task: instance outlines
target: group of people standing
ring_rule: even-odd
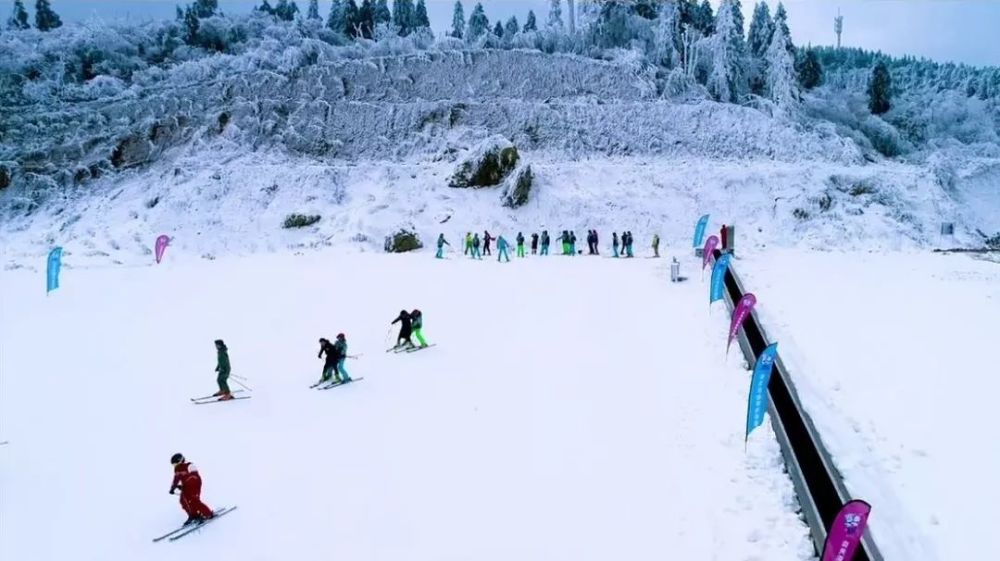
[[[483,234],[468,232],[464,240],[464,255],[474,259],[481,259],[485,256],[493,256],[491,244],[496,241],[497,260],[509,262],[510,242],[502,235],[494,237],[487,230]],[[634,257],[634,238],[631,231],[625,231],[620,235],[615,231],[612,236],[612,245],[613,257]],[[535,255],[549,255],[551,240],[548,230],[543,230],[541,234],[535,233],[530,234],[530,254]],[[577,255],[576,243],[577,239],[575,232],[568,230],[563,230],[557,239],[562,244],[562,255]],[[587,230],[588,255],[600,255],[600,241],[597,230]],[[525,257],[528,239],[519,231],[515,240],[517,257]],[[445,246],[450,246],[443,233],[438,235],[436,258],[443,259]],[[654,234],[652,244],[654,257],[659,257],[659,234]]]

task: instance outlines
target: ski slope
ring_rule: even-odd
[[[552,257],[476,262],[456,256],[436,262],[427,251],[401,257],[338,252],[175,261],[168,252],[164,265],[82,269],[64,265],[61,289],[46,297],[43,275],[19,269],[1,275],[0,440],[12,441],[0,450],[0,559],[86,561],[243,559],[252,560],[646,560],[673,558],[728,561],[813,559],[812,547],[769,425],[757,430],[744,450],[743,435],[748,377],[736,352],[724,358],[727,316],[720,303],[710,316],[706,291],[691,260],[682,261],[688,283],[670,284],[667,260]],[[175,543],[150,543],[185,519],[175,497],[167,495],[172,473],[168,458],[180,451],[199,467],[204,480],[203,500],[213,508],[240,505],[235,513]],[[365,381],[324,392],[306,389],[321,373],[317,339],[343,331],[350,344],[349,372]],[[214,392],[214,338],[226,339],[235,375],[245,376],[254,391],[250,400],[197,406],[187,399]],[[403,307],[425,313],[425,334],[437,347],[412,354],[386,354],[391,320]]]
[[[1000,264],[965,255],[774,251],[740,260],[738,267],[747,290],[757,293],[760,317],[780,348],[801,397],[853,496],[872,502],[871,531],[886,561],[948,561],[958,559],[1000,559],[1000,544],[984,537],[994,531],[995,516],[988,515],[1000,500],[996,478],[1000,470],[1000,453],[992,414],[999,389],[994,351],[997,341],[995,322],[1000,313]]]

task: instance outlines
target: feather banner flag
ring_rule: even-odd
[[[749,434],[763,423],[768,404],[768,386],[776,357],[777,343],[772,343],[761,352],[755,364],[748,397],[747,415],[745,441],[749,439]]]
[[[59,278],[61,267],[61,259],[63,251],[63,247],[55,247],[49,253],[47,261],[47,293],[59,288]]]
[[[710,304],[723,298],[724,280],[731,258],[731,254],[724,254],[717,259],[712,272],[710,292]]]
[[[718,246],[720,241],[718,237],[714,235],[710,235],[706,242],[703,251],[703,263],[702,272],[704,270],[710,261],[715,250]]]
[[[709,215],[705,214],[698,220],[695,231],[693,241],[693,247],[697,248],[697,247],[701,246],[708,223],[709,219]]]
[[[835,518],[829,530],[823,550],[822,561],[851,561],[861,541],[871,510],[871,505],[864,500],[851,500],[845,504]]]
[[[755,295],[751,293],[746,293],[739,301],[733,311],[728,337],[726,350],[727,356],[732,342],[736,337],[741,327],[752,311],[757,301]]]
[[[156,239],[155,246],[155,255],[156,263],[159,264],[163,257],[166,249],[170,242],[170,238],[166,235],[161,235]]]

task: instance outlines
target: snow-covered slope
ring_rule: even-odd
[[[302,256],[221,257],[213,263],[169,254],[161,267],[64,270],[62,288],[46,298],[36,275],[21,270],[2,274],[0,438],[12,441],[0,449],[0,559],[46,561],[205,560],[452,559],[505,560],[712,559],[812,559],[812,548],[769,424],[743,442],[747,382],[739,360],[722,356],[726,314],[709,315],[701,283],[669,284],[664,261],[558,257],[518,259],[511,263],[430,260],[424,256],[351,256],[333,250]],[[184,521],[176,496],[169,496],[171,454],[180,451],[197,464],[204,479],[203,499],[212,507],[238,504],[240,510],[179,542],[152,544],[149,539]],[[359,383],[321,393],[306,387],[320,376],[316,339],[345,331],[353,355],[347,366]],[[254,390],[250,400],[196,407],[187,398],[214,392],[215,338],[226,339],[234,369]],[[414,354],[387,354],[389,322],[402,307],[423,309],[426,335],[437,347]]]

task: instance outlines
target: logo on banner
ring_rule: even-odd
[[[826,539],[823,550],[822,561],[851,561],[854,557],[856,551],[860,544],[872,506],[863,500],[852,500],[844,505],[834,520]]]

